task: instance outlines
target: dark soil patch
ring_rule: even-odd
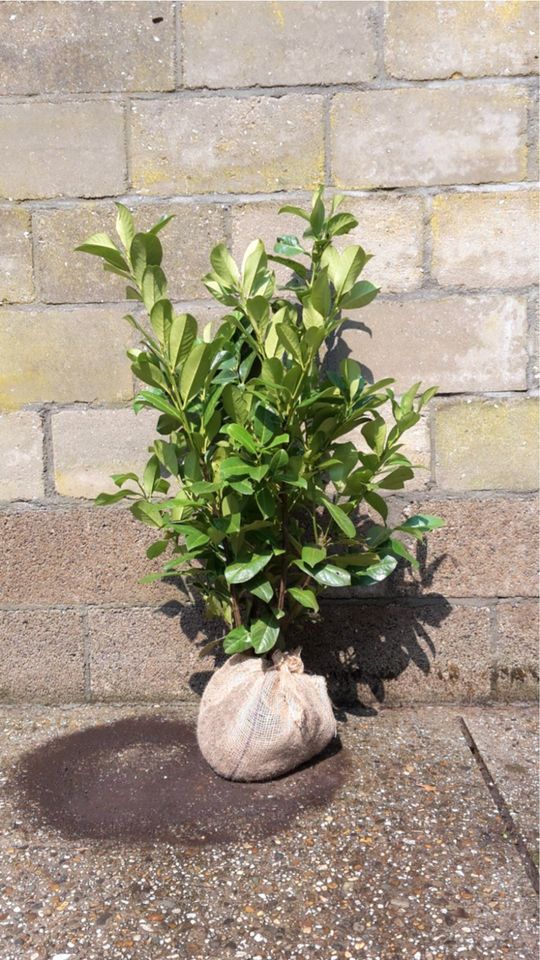
[[[348,762],[338,740],[315,760],[289,775],[271,782],[250,784],[229,782],[215,775],[198,750],[194,726],[158,717],[133,717],[107,725],[93,727],[50,741],[21,758],[16,780],[20,809],[71,838],[109,839],[139,842],[160,840],[171,843],[198,845],[232,842],[278,833],[306,808],[327,804],[346,778]]]

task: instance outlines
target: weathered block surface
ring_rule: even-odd
[[[367,264],[365,275],[385,292],[393,292],[411,290],[421,285],[422,279],[423,207],[421,198],[409,197],[346,197],[341,208],[351,212],[359,221],[359,226],[349,235],[336,238],[336,246],[341,249],[355,242],[361,245],[375,258]],[[297,217],[286,214],[278,215],[278,209],[283,205],[283,201],[243,204],[231,207],[233,253],[239,261],[247,245],[255,236],[263,239],[268,250],[272,252],[276,237],[285,234],[292,234],[301,237],[306,224]],[[285,268],[277,266],[276,274],[282,282],[291,275]],[[303,198],[298,201],[300,206],[309,207],[309,200]]]
[[[9,604],[132,603],[160,603],[171,600],[186,600],[177,585],[159,582],[148,585],[139,584],[140,577],[162,568],[160,562],[147,560],[145,550],[157,537],[152,529],[134,520],[126,508],[57,507],[53,508],[29,508],[0,513],[0,535],[5,559],[0,566],[0,602]]]
[[[537,191],[522,190],[502,193],[466,193],[435,197],[433,203],[432,227],[433,243],[433,276],[442,285],[484,288],[495,287],[520,287],[536,283],[538,276],[537,246],[531,239],[538,236],[539,224],[539,196]]]
[[[123,107],[120,103],[100,101],[86,102],[33,102],[0,104],[0,196],[11,199],[48,198],[64,196],[94,197],[123,192],[125,164]]]
[[[7,700],[32,700],[44,703],[78,701],[84,699],[83,654],[83,640],[81,615],[78,611],[55,610],[0,610],[0,698]]]
[[[441,516],[445,521],[445,527],[430,533],[426,546],[420,547],[421,570],[419,575],[407,570],[394,576],[387,589],[393,595],[405,593],[424,594],[440,593],[448,597],[536,597],[538,590],[538,497],[525,498],[500,496],[487,498],[433,499],[412,503],[405,511],[406,515],[425,513]]]
[[[142,194],[232,192],[259,192],[310,187],[323,179],[323,99],[319,96],[286,95],[280,98],[190,98],[173,101],[135,101],[132,106],[131,121],[132,160],[131,165],[133,187]]]
[[[398,186],[473,183],[520,180],[526,177],[526,127],[527,105],[526,92],[519,86],[468,84],[449,88],[410,88],[339,93],[334,98],[331,113],[332,170],[335,184],[343,188],[373,188]]]
[[[33,215],[36,245],[36,274],[40,296],[47,302],[110,302],[124,300],[126,284],[122,279],[104,271],[99,260],[84,253],[74,252],[74,248],[96,232],[106,232],[117,240],[114,229],[116,209],[112,202],[79,204],[72,207],[39,211]],[[171,202],[130,204],[138,229],[147,230],[163,215],[172,213],[175,217],[159,235],[164,251],[164,268],[169,279],[171,295],[176,298],[194,299],[208,295],[199,278],[209,269],[209,253],[214,246],[224,240],[224,213],[222,207],[212,204],[188,204]]]
[[[501,700],[522,701],[538,698],[538,661],[539,614],[537,601],[509,601],[500,601],[496,607],[497,627],[495,654],[497,679],[496,683],[497,695]]]
[[[397,381],[396,388],[400,393],[418,379],[426,386],[437,384],[443,393],[491,390],[522,390],[526,388],[527,319],[525,298],[497,296],[471,296],[386,302],[377,300],[361,310],[350,311],[351,323],[345,324],[334,352],[334,365],[348,354],[362,363],[375,379],[385,376],[394,376]],[[371,266],[367,263],[366,277]]]
[[[40,498],[44,493],[42,448],[43,442],[41,420],[37,413],[27,411],[8,414],[0,414],[0,500],[8,500]]]
[[[168,608],[155,610],[144,609],[118,610],[93,609],[89,611],[90,675],[92,697],[99,700],[134,698],[140,700],[157,699],[191,699],[200,691],[214,665],[214,657],[198,658],[202,643],[221,635],[216,629],[205,623],[200,610],[192,605],[171,604]]]
[[[32,251],[30,215],[26,210],[15,208],[0,208],[0,301],[17,302],[28,302],[34,299],[34,287],[32,273]]]
[[[63,2],[3,2],[0,6],[0,94],[72,93],[83,92],[169,90],[174,88],[174,4],[162,2],[92,2],[64,3]]]
[[[375,4],[342,2],[321,2],[306,2],[298,3],[190,2],[182,4],[183,83],[189,87],[230,87],[346,83],[371,80],[376,72]]]
[[[538,489],[538,463],[539,407],[537,398],[501,399],[492,400],[468,400],[464,402],[439,405],[435,414],[436,483],[440,488],[450,490],[488,490],[492,489],[526,491]]]
[[[32,310],[0,309],[0,409],[15,409],[25,404],[46,401],[66,402],[99,400],[118,401],[131,398],[133,392],[131,371],[124,352],[131,336],[128,326],[120,322],[119,309],[113,307],[83,306],[79,308]]]
[[[330,692],[336,702],[354,702],[357,696],[365,704],[383,702],[392,705],[415,702],[476,701],[489,698],[490,683],[489,610],[485,607],[452,606],[441,599],[438,603],[409,606],[375,603],[344,603],[324,604],[322,624],[307,626],[303,654],[307,667],[328,677]],[[303,630],[298,637],[302,642]]]
[[[136,471],[140,476],[149,457],[148,448],[155,438],[157,414],[143,410],[136,416],[131,408],[110,410],[82,409],[59,412],[52,417],[55,486],[58,493],[66,496],[91,498],[103,491],[113,492],[117,489],[110,478],[110,474]]]
[[[538,69],[538,20],[534,3],[506,0],[502,2],[412,2],[401,0],[386,5],[385,28],[385,68],[393,77],[417,80],[444,78],[462,75],[468,77],[527,74]]]

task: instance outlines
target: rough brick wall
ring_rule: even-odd
[[[418,379],[440,385],[440,394],[408,443],[426,469],[406,492],[391,497],[393,515],[418,509],[443,515],[448,523],[421,552],[422,578],[401,572],[372,597],[349,595],[325,603],[325,622],[311,631],[312,661],[328,671],[337,697],[389,702],[530,698],[536,687],[536,436],[535,291],[538,205],[534,182],[537,150],[537,3],[528,2],[316,3],[3,2],[0,6],[0,479],[2,546],[0,601],[0,690],[6,698],[49,700],[169,698],[191,696],[213,661],[197,662],[196,640],[205,632],[199,610],[171,585],[139,586],[148,565],[143,552],[149,535],[121,509],[97,511],[90,502],[112,472],[142,464],[154,417],[129,412],[134,386],[124,354],[130,330],[123,322],[122,284],[72,248],[90,233],[114,225],[113,197],[121,197],[146,224],[166,210],[177,214],[163,237],[175,296],[202,319],[216,314],[200,282],[210,247],[225,238],[237,254],[255,234],[270,243],[297,224],[276,214],[284,198],[304,199],[318,181],[344,192],[361,225],[354,236],[375,255],[368,272],[383,294],[359,316],[363,325],[346,333],[347,346],[373,376],[395,374],[400,388]]]

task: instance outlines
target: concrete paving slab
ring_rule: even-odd
[[[469,730],[489,770],[505,801],[516,826],[525,840],[533,858],[538,864],[539,780],[540,748],[537,705],[514,705],[488,710],[478,707],[462,709],[462,714]]]
[[[251,836],[241,795],[229,812],[237,833],[234,842],[203,845],[151,840],[145,843],[64,835],[50,824],[50,810],[21,811],[13,783],[21,752],[78,730],[150,712],[148,707],[86,705],[63,708],[10,706],[2,710],[5,788],[2,809],[0,935],[2,960],[217,960],[483,960],[531,960],[536,957],[536,897],[458,725],[459,710],[442,708],[384,710],[373,716],[344,715],[340,728],[348,774],[322,806],[305,806],[264,836]],[[193,720],[193,708],[170,704],[149,709],[167,720]],[[135,791],[138,771],[123,754],[121,775],[132,778]],[[73,790],[85,789],[84,783],[74,781]],[[97,791],[96,783],[86,783],[86,790]],[[58,783],[59,803],[66,790]]]

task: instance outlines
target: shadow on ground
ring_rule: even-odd
[[[94,726],[50,741],[23,756],[18,767],[14,784],[20,816],[25,820],[31,818],[56,829],[65,837],[75,839],[110,839],[140,843],[159,840],[174,844],[201,845],[240,841],[279,833],[305,808],[327,804],[346,779],[349,763],[338,738],[314,760],[288,775],[267,783],[235,783],[221,779],[209,767],[198,749],[194,726],[188,723],[152,716],[126,718],[108,725]]]

